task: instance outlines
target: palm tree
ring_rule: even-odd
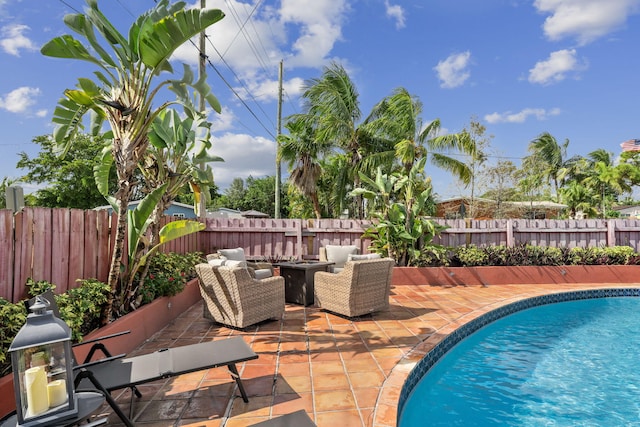
[[[297,118],[289,121],[285,124],[285,128],[289,131],[289,135],[280,135],[279,140],[280,144],[279,159],[289,162],[290,175],[289,179],[301,194],[311,199],[315,216],[318,220],[322,217],[318,194],[318,181],[322,172],[322,168],[318,160],[331,149],[330,145],[314,139],[313,129],[309,127],[309,122]]]
[[[113,288],[103,316],[104,323],[111,314],[114,294],[118,292],[119,277],[127,219],[127,208],[135,183],[134,174],[147,149],[149,128],[161,111],[174,104],[190,107],[194,111],[188,91],[189,86],[207,100],[211,107],[219,113],[220,107],[205,81],[205,75],[194,83],[192,70],[185,65],[181,80],[164,79],[154,86],[163,72],[174,73],[169,60],[174,51],[185,42],[225,16],[217,9],[186,9],[182,1],[169,6],[168,0],[159,0],[155,6],[136,20],[129,30],[130,39],[125,38],[102,13],[95,0],[88,0],[85,14],[78,13],[65,16],[64,21],[69,28],[84,38],[84,43],[69,35],[57,36],[40,49],[45,56],[87,61],[98,67],[96,82],[87,78],[80,78],[76,89],[66,91],[55,110],[53,120],[58,125],[54,135],[57,142],[68,147],[74,136],[82,127],[82,119],[87,112],[92,112],[92,133],[98,134],[105,119],[110,124],[111,151],[116,167],[118,186],[114,196],[114,208],[117,212],[116,236],[108,282]],[[166,87],[176,94],[176,100],[163,102],[154,109],[153,100]]]
[[[576,181],[569,181],[566,186],[562,187],[560,190],[560,195],[562,196],[562,200],[569,208],[571,218],[575,218],[578,211],[579,212],[583,212],[589,217],[597,215],[597,212],[593,205],[594,196],[590,188]]]
[[[305,103],[306,113],[292,116],[291,120],[303,120],[306,126],[315,130],[315,142],[324,145],[329,145],[343,151],[348,158],[348,167],[340,171],[357,187],[359,182],[358,172],[362,165],[365,136],[359,126],[361,115],[357,89],[342,66],[336,63],[332,63],[324,69],[321,77],[305,82],[302,97]],[[336,196],[341,200],[345,200],[350,188],[341,188]],[[356,208],[356,216],[362,218],[361,198],[359,198]],[[347,181],[342,176],[338,180]]]
[[[627,182],[627,178],[633,167],[627,164],[614,165],[613,154],[603,149],[599,149],[592,152],[587,155],[590,161],[589,176],[583,180],[583,184],[593,189],[600,201],[602,218],[606,218],[606,204],[608,199],[617,199],[618,196],[624,193],[630,193],[633,189]]]
[[[568,138],[561,146],[549,132],[545,132],[529,143],[529,148],[530,156],[536,158],[544,164],[544,168],[543,173],[549,184],[553,184],[554,195],[558,201],[558,194],[561,169],[565,166],[567,148],[569,144]]]

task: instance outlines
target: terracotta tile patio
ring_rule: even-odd
[[[479,287],[396,286],[392,288],[390,310],[354,319],[346,319],[312,307],[288,305],[283,319],[263,323],[242,331],[230,329],[210,322],[202,317],[202,304],[198,303],[131,354],[141,354],[164,348],[241,335],[260,357],[238,366],[250,403],[244,403],[226,369],[220,368],[193,373],[141,386],[142,399],[134,399],[134,423],[145,426],[184,426],[235,427],[246,426],[303,408],[319,427],[354,426],[396,426],[396,408],[401,387],[416,362],[438,342],[461,325],[492,309],[524,298],[562,291],[630,286],[611,284],[509,285]],[[113,394],[125,411],[129,410],[129,390]],[[108,425],[120,425],[120,420],[110,413]],[[106,406],[103,414],[108,414],[110,408]]]

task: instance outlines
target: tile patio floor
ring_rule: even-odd
[[[137,349],[131,355],[151,352],[160,348],[184,345],[241,335],[259,356],[257,360],[237,365],[250,401],[245,404],[225,368],[218,368],[189,374],[140,386],[143,398],[134,400],[134,423],[143,426],[188,426],[233,427],[246,426],[303,408],[319,427],[384,427],[396,425],[396,407],[401,387],[411,369],[420,358],[444,337],[461,325],[492,309],[524,298],[562,291],[615,287],[628,287],[614,284],[511,285],[466,287],[396,286],[391,289],[390,310],[354,319],[346,319],[315,308],[288,304],[283,320],[266,322],[242,331],[234,330],[212,323],[202,317],[202,303],[197,303],[176,320]],[[129,391],[124,391],[113,394],[126,412],[129,408]],[[107,425],[117,426],[120,420],[111,413]],[[102,414],[110,413],[108,405]]]

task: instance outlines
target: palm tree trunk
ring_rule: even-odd
[[[318,196],[317,192],[315,192],[310,195],[312,201],[314,212],[316,216],[316,219],[321,219],[321,210],[318,198]]]

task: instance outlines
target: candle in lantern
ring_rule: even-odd
[[[40,366],[25,370],[25,386],[27,397],[27,409],[30,416],[35,416],[49,409],[49,403],[47,391],[47,382],[46,373],[44,367]]]
[[[48,383],[47,387],[49,407],[54,408],[52,407],[58,406],[64,404],[67,400],[67,395],[66,384],[64,380],[55,380]]]

